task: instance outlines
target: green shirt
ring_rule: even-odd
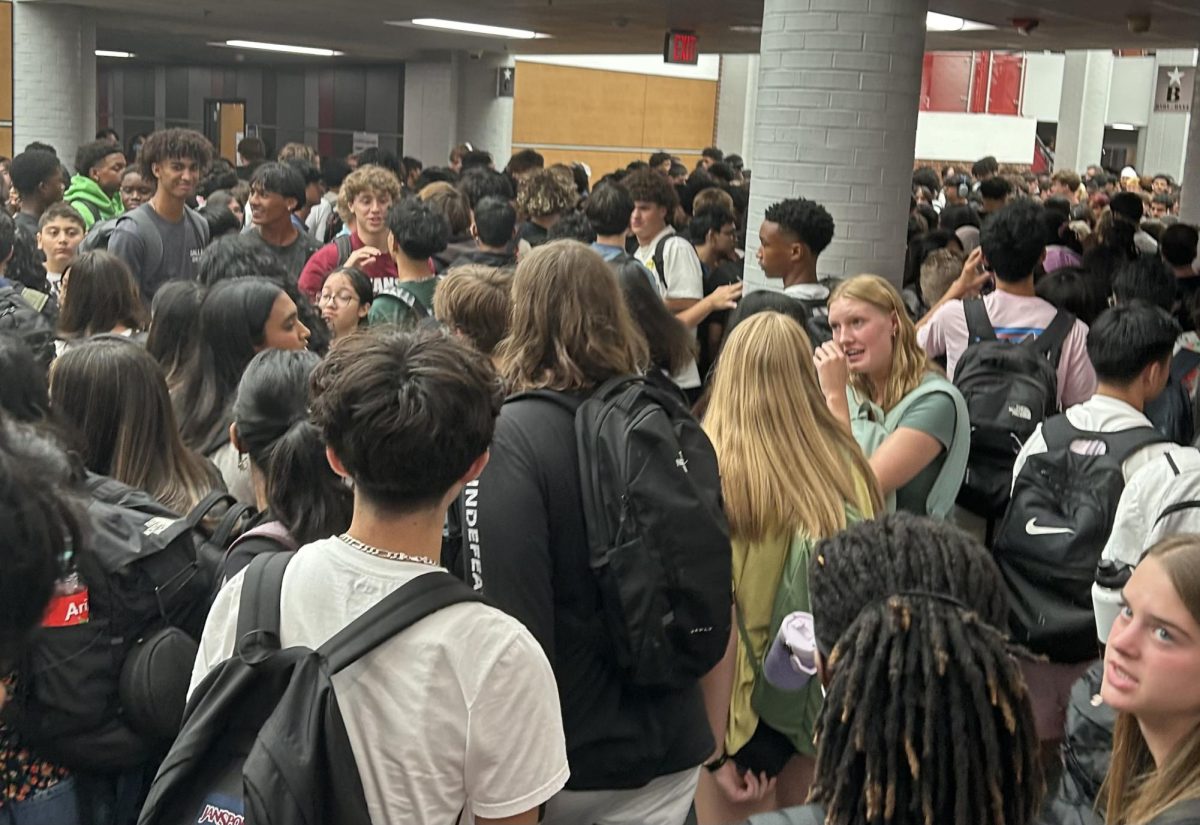
[[[433,298],[438,280],[435,276],[416,281],[394,281],[376,289],[375,294],[368,317],[368,325],[395,325],[405,329],[412,329],[421,319],[432,316]]]

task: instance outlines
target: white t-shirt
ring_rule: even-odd
[[[1145,464],[1129,478],[1116,511],[1113,529],[1101,557],[1132,566],[1139,564],[1144,552],[1168,534],[1200,531],[1200,508],[1188,508],[1159,520],[1169,506],[1182,502],[1200,501],[1200,449],[1170,445],[1171,449]]]
[[[666,300],[681,299],[700,300],[704,298],[703,272],[699,259],[692,245],[687,239],[677,236],[672,226],[667,226],[646,245],[640,245],[634,254],[635,258],[649,269],[655,272],[654,253],[660,240],[665,237],[670,237],[663,249],[663,263],[665,272],[659,273],[666,282]],[[693,389],[702,386],[697,363],[694,359],[673,379],[682,389]],[[693,338],[697,334],[693,328]]]
[[[475,602],[445,608],[421,621],[332,678],[362,782],[372,822],[412,825],[446,825],[454,822],[464,808],[476,816],[504,819],[540,806],[564,786],[569,775],[558,693],[552,670],[538,643],[518,621],[491,607]],[[422,564],[372,557],[333,537],[304,546],[286,569],[281,600],[281,644],[317,647],[401,585],[434,569]],[[230,657],[235,649],[237,616],[244,573],[239,573],[219,592],[205,627],[191,681],[190,694],[214,666]]]
[[[1065,413],[1069,422],[1080,430],[1104,433],[1114,433],[1140,427],[1152,427],[1151,423],[1146,416],[1124,401],[1108,396],[1097,394],[1090,399],[1067,409]],[[1127,484],[1137,471],[1161,454],[1178,446],[1168,442],[1149,444],[1128,456],[1121,467]],[[1035,431],[1019,452],[1015,461],[1013,473],[1013,485],[1029,456],[1047,452],[1047,447],[1040,422]]]

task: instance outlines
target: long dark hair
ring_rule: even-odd
[[[146,326],[145,313],[137,286],[127,265],[118,257],[104,250],[90,250],[79,255],[68,267],[64,275],[66,286],[62,297],[57,329],[62,337],[75,338],[110,332],[119,325],[137,332]]]
[[[84,463],[90,471],[111,477],[146,492],[177,513],[187,513],[213,489],[215,479],[199,455],[186,448],[180,438],[162,370],[154,359],[139,345],[121,336],[101,335],[68,350],[53,363],[50,399],[55,413],[79,432]]]
[[[209,292],[201,305],[197,346],[181,375],[181,383],[173,398],[183,440],[189,446],[207,455],[223,445],[230,420],[229,411],[244,369],[263,344],[264,328],[276,300],[283,291],[280,286],[264,278],[248,277],[218,282]]]
[[[251,462],[264,476],[269,513],[285,525],[294,539],[302,544],[345,531],[349,526],[353,509],[353,493],[329,467],[321,432],[309,421],[308,412],[308,381],[320,358],[309,351],[266,350],[255,356],[247,367],[239,384],[232,412],[240,447],[248,453]]]
[[[637,326],[645,338],[649,347],[652,366],[674,375],[685,369],[693,358],[691,337],[681,322],[671,314],[648,281],[646,268],[634,261],[628,261],[614,268],[626,303]]]
[[[174,387],[180,379],[180,374],[197,346],[200,312],[205,292],[204,287],[195,281],[187,280],[174,280],[163,285],[156,293],[152,303],[150,328],[146,343],[146,349],[162,368],[166,376],[169,387]]]

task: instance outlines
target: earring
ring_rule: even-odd
[[[239,455],[238,466],[240,470],[246,470],[248,466],[248,455],[244,453]]]

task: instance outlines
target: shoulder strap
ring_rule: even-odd
[[[404,282],[396,282],[386,287],[375,295],[375,300],[384,297],[393,297],[405,304],[417,317],[419,321],[429,317],[429,310],[417,295],[403,285]]]
[[[333,239],[338,255],[337,262],[335,269],[344,266],[352,254],[352,240],[350,235],[338,235]]]
[[[386,597],[320,647],[318,651],[326,660],[331,674],[336,673],[427,616],[450,605],[468,601],[483,602],[483,598],[463,582],[446,571],[438,571],[419,575]]]
[[[195,529],[206,516],[217,506],[222,503],[226,503],[233,509],[237,504],[236,499],[225,491],[212,491],[199,502],[185,517],[185,521],[191,529]]]
[[[1181,383],[1186,376],[1193,370],[1200,366],[1200,353],[1185,349],[1183,349],[1176,353],[1172,361],[1170,371],[1171,378],[1177,383]]]
[[[657,242],[653,255],[653,260],[655,267],[656,273],[665,290],[667,287],[667,282],[665,276],[665,247],[667,243],[675,235],[666,235]]]
[[[1175,503],[1163,509],[1154,522],[1155,527],[1166,518],[1176,513],[1192,509],[1200,509],[1200,501],[1194,500],[1188,500]]]
[[[184,209],[184,213],[197,237],[200,247],[207,246],[210,239],[208,223],[202,215],[198,212],[185,205]]]
[[[968,330],[968,344],[988,340],[998,340],[989,318],[982,298],[963,301],[963,308]]]
[[[1059,361],[1065,340],[1073,328],[1076,320],[1074,315],[1064,310],[1059,310],[1052,321],[1038,337],[1028,344],[1037,351],[1047,356],[1056,369]]]
[[[212,532],[210,539],[213,544],[220,548],[225,548],[230,545],[234,531],[239,523],[249,515],[256,513],[255,508],[242,502],[234,501],[229,507]]]
[[[244,532],[230,544],[230,553],[235,548],[254,539],[266,539],[272,541],[282,548],[293,551],[299,549],[297,542],[283,523],[277,520],[273,520],[259,525]]]
[[[1102,457],[1120,464],[1130,455],[1140,449],[1151,444],[1164,442],[1169,440],[1151,426],[1138,427],[1109,433],[1082,430],[1072,425],[1065,414],[1054,415],[1042,424],[1042,433],[1048,450],[1067,449],[1074,440],[1099,441],[1105,443],[1106,451]]]
[[[240,650],[248,635],[257,634],[269,637],[274,648],[280,647],[280,603],[284,572],[294,553],[268,553],[257,556],[246,569],[240,600],[236,633],[237,645]]]
[[[144,273],[133,273],[139,284],[143,283],[146,274],[156,271],[161,265],[164,253],[161,237],[153,220],[145,211],[153,208],[148,204],[144,204],[118,218],[118,224],[127,217],[137,227],[139,236],[144,246],[145,256],[143,260]]]

